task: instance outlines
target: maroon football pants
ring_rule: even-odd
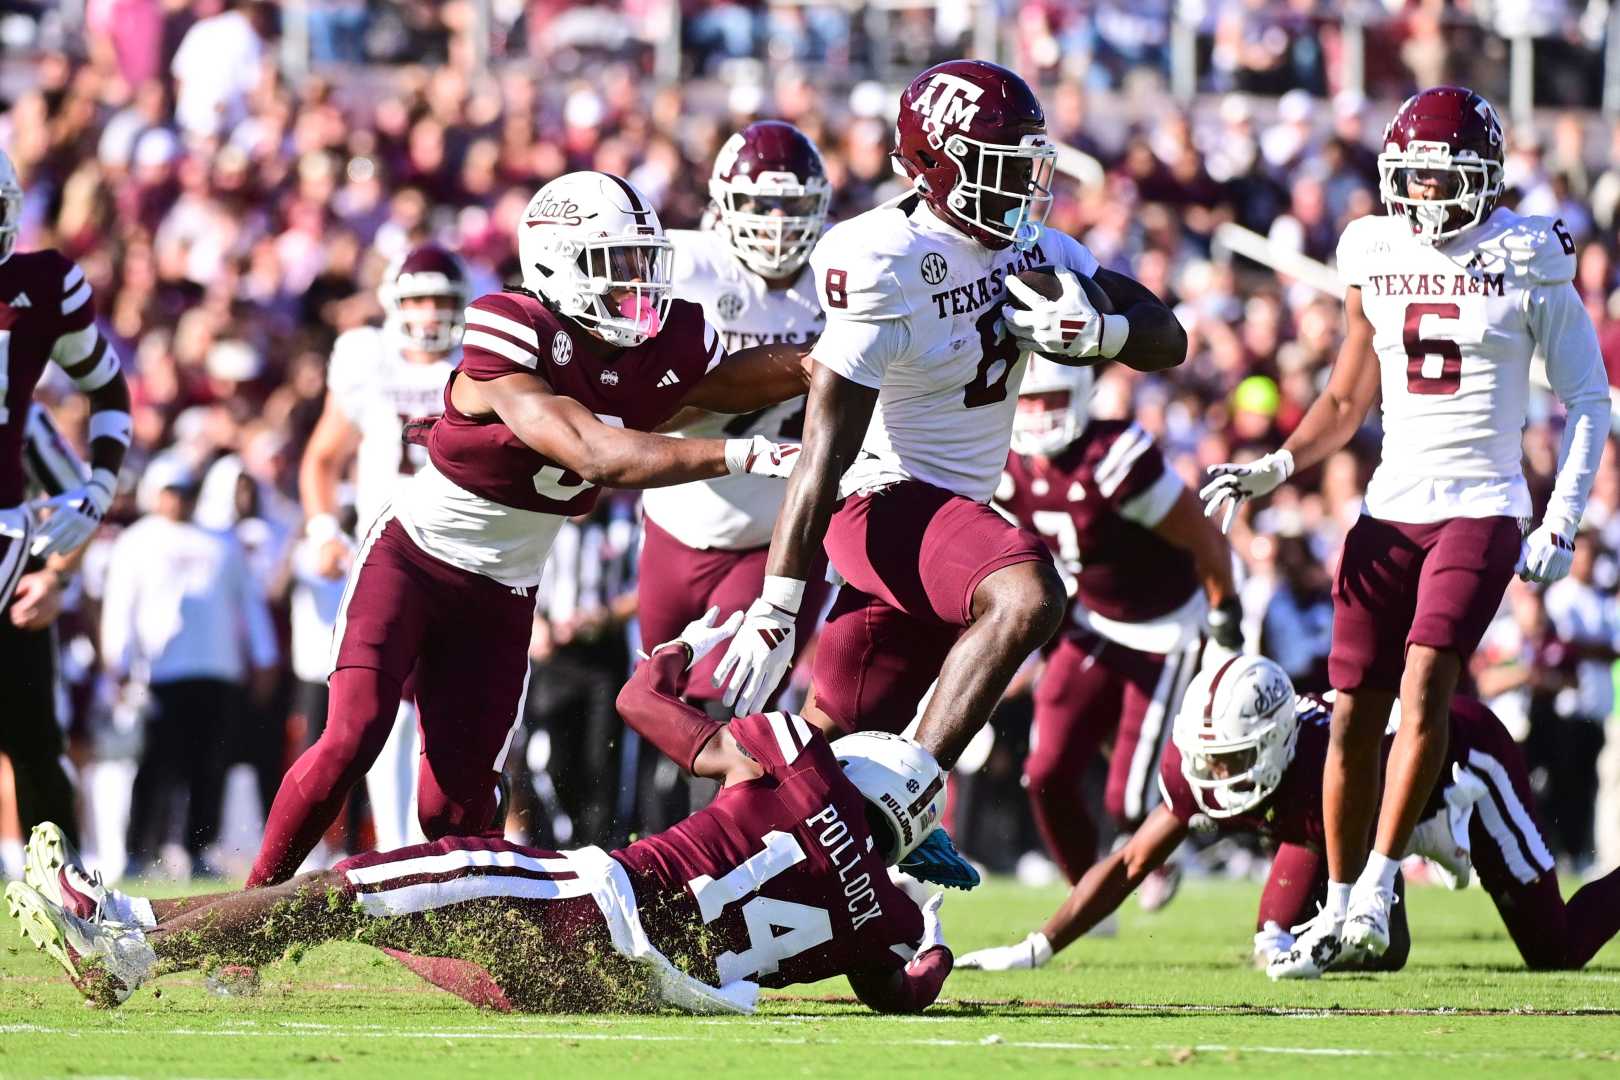
[[[529,670],[527,649],[532,629],[534,598],[486,577],[455,568],[419,550],[397,521],[385,516],[374,526],[358,558],[335,627],[338,645],[325,730],[284,776],[267,821],[263,843],[248,880],[249,887],[282,882],[292,875],[336,817],[348,793],[375,761],[394,723],[404,682],[412,677],[424,746],[418,780],[418,818],[427,837],[479,835],[493,831],[499,773],[521,708]]]

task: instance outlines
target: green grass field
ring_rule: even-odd
[[[923,1070],[930,1074],[1059,1074],[1089,1068],[1118,1072],[1179,1066],[1246,1076],[1263,1070],[1303,1074],[1620,1076],[1620,943],[1611,943],[1584,973],[1527,974],[1483,893],[1414,889],[1410,901],[1415,943],[1410,965],[1398,976],[1333,976],[1319,983],[1274,985],[1246,965],[1256,886],[1192,882],[1166,912],[1147,916],[1128,903],[1117,938],[1080,943],[1037,972],[953,975],[941,1002],[921,1017],[883,1019],[854,1004],[841,980],[767,997],[757,1018],[506,1016],[481,1012],[416,980],[393,962],[360,945],[331,945],[265,969],[258,996],[218,998],[193,974],[162,979],[113,1013],[84,1007],[57,967],[20,940],[10,919],[0,919],[0,1076],[270,1077],[274,1076],[417,1077],[652,1075],[873,1076]],[[1027,890],[998,880],[969,895],[952,894],[942,912],[948,938],[958,951],[1013,939],[1040,922],[1061,895],[1057,889]]]

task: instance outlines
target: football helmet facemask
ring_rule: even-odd
[[[410,249],[390,263],[378,292],[385,314],[384,328],[398,347],[436,354],[448,353],[459,344],[464,327],[465,309],[470,299],[468,276],[459,259],[449,251],[436,245],[428,244]],[[404,301],[428,297],[436,302],[431,305],[405,305]]]
[[[779,121],[758,121],[730,137],[717,155],[709,185],[720,223],[737,258],[757,274],[770,279],[785,278],[800,271],[825,227],[832,195],[820,153],[811,140],[791,124]]]
[[[21,223],[22,201],[23,194],[18,176],[12,162],[4,152],[0,150],[0,263],[6,261],[14,252]]]
[[[1425,90],[1407,99],[1385,130],[1383,151],[1378,157],[1381,197],[1391,214],[1405,215],[1418,239],[1433,244],[1479,224],[1495,208],[1504,188],[1504,134],[1497,113],[1486,99],[1467,88],[1444,86]],[[1441,190],[1436,198],[1421,198],[1410,195],[1409,180],[1431,178]]]
[[[1181,760],[1181,770],[1201,810],[1212,818],[1230,818],[1256,808],[1278,788],[1293,756],[1298,733],[1295,690],[1287,674],[1273,660],[1257,655],[1240,655],[1199,673],[1189,686],[1171,734]]]
[[[940,823],[946,806],[945,774],[931,754],[913,740],[876,730],[843,736],[830,744],[845,774],[866,800],[872,833],[887,865],[895,865],[913,852]]]
[[[1019,392],[1019,399],[1011,436],[1011,449],[1021,455],[1054,456],[1075,441],[1084,431],[1089,419],[1089,408],[1096,375],[1091,367],[1062,365],[1038,355],[1031,355]]]
[[[649,200],[624,179],[600,172],[567,173],[541,188],[530,201],[519,226],[518,243],[524,286],[541,296],[561,314],[577,321],[584,329],[614,348],[632,348],[654,337],[663,326],[671,300],[673,249]]]

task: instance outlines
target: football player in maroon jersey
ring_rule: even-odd
[[[1150,436],[1134,422],[1089,420],[1094,371],[1031,357],[1019,395],[1010,458],[995,500],[1022,524],[1045,537],[1073,591],[1069,622],[1052,647],[1035,687],[1034,730],[1024,776],[1036,822],[1051,854],[1072,884],[1094,862],[1098,837],[1082,792],[1082,775],[1106,739],[1113,738],[1104,807],[1123,832],[1139,824],[1156,799],[1157,761],[1186,686],[1198,668],[1206,630],[1220,647],[1235,652],[1241,642],[1241,617],[1228,542],[1202,512],[1202,503],[1168,467]]]
[[[72,825],[75,820],[72,785],[62,767],[63,745],[55,710],[55,644],[50,628],[60,610],[62,591],[77,567],[79,553],[95,531],[112,500],[132,431],[129,393],[118,358],[97,330],[90,286],[81,268],[55,249],[16,252],[22,202],[22,190],[10,159],[0,152],[0,703],[0,750],[14,762],[19,812],[24,830],[47,818]],[[43,521],[27,501],[26,432],[32,396],[48,362],[55,362],[87,397],[90,409],[87,433],[91,470],[42,504]]]
[[[1278,845],[1257,918],[1254,959],[1276,976],[1271,960],[1296,950],[1294,938],[1326,896],[1325,827],[1321,791],[1329,740],[1330,704],[1318,696],[1296,696],[1285,671],[1264,657],[1241,656],[1201,673],[1189,689],[1159,770],[1164,799],[1125,846],[1092,867],[1045,926],[1015,945],[985,949],[962,957],[957,966],[989,971],[1040,966],[1107,916],[1195,830],[1266,836]],[[1458,696],[1452,704],[1446,782],[1435,787],[1406,852],[1430,859],[1450,886],[1461,889],[1476,872],[1528,967],[1539,970],[1580,969],[1620,930],[1620,870],[1584,886],[1565,901],[1533,807],[1528,769],[1514,740],[1496,717],[1476,699]],[[1399,970],[1407,959],[1409,940],[1403,905],[1395,905],[1390,949],[1378,957],[1335,950],[1295,961],[1322,970]],[[1382,746],[1387,756],[1394,736],[1386,736]]]
[[[553,539],[566,518],[590,511],[603,487],[646,488],[742,473],[785,478],[798,451],[763,439],[680,439],[652,433],[686,409],[742,413],[802,394],[807,380],[799,345],[769,344],[729,356],[697,305],[671,299],[670,244],[646,196],[616,175],[580,171],[550,182],[534,196],[517,228],[524,286],[480,297],[467,310],[461,362],[443,390],[444,413],[424,431],[429,461],[403,484],[361,541],[337,620],[327,727],[281,782],[249,882],[260,886],[287,880],[330,825],[348,792],[375,760],[392,726],[405,680],[412,678],[424,744],[418,778],[418,820],[426,836],[498,834],[497,781],[523,703],[536,588]]]
[[[883,733],[859,733],[831,742],[798,716],[777,711],[720,723],[680,697],[690,666],[737,628],[742,614],[716,628],[714,608],[675,640],[656,647],[619,695],[619,706],[629,725],[690,772],[722,783],[714,803],[671,828],[609,854],[596,847],[566,852],[535,850],[497,840],[455,838],[351,859],[279,886],[184,900],[138,900],[86,880],[68,848],[42,832],[31,846],[29,883],[14,883],[5,896],[26,937],[60,962],[88,998],[115,1005],[150,977],[216,960],[257,965],[279,956],[290,945],[359,939],[385,949],[429,980],[478,1004],[504,1009],[594,1011],[672,1006],[698,1011],[749,1011],[759,989],[844,975],[861,1001],[882,1012],[915,1012],[932,1004],[953,963],[937,920],[938,894],[920,908],[887,876],[890,868],[937,828],[945,802],[944,775],[933,758],[912,741]]]

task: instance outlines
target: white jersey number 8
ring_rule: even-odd
[[[832,928],[826,909],[757,895],[744,904],[741,911],[749,937],[749,948],[743,952],[727,951],[716,959],[720,984],[776,973],[781,962],[832,939]],[[772,879],[807,858],[798,840],[790,834],[772,830],[764,838],[765,847],[718,880],[702,874],[686,883],[698,904],[704,924],[715,922],[729,905],[761,889]],[[778,935],[777,928],[787,931]]]

